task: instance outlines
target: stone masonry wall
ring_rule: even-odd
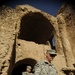
[[[75,45],[75,38],[74,40],[75,36],[75,33],[74,35],[75,31],[75,11],[74,7],[75,7],[72,3],[66,3],[59,9],[61,10],[59,10],[57,15],[61,14],[63,17],[63,18],[65,21],[67,34],[70,45],[72,53],[73,56],[74,54],[74,60],[75,58],[75,48],[74,43]],[[69,47],[69,46],[68,45],[68,47]]]
[[[42,52],[49,48],[51,48],[51,46],[50,45],[38,44],[34,42],[26,41],[27,40],[18,39],[18,36],[20,32],[20,25],[22,17],[26,14],[32,12],[32,13],[37,12],[38,12],[48,19],[53,27],[54,27],[54,38],[57,54],[57,55],[53,62],[56,67],[58,71],[58,75],[64,75],[64,73],[62,71],[62,67],[66,67],[67,66],[67,62],[66,59],[68,60],[65,55],[65,52],[63,51],[67,51],[67,52],[72,54],[70,54],[72,57],[74,61],[75,51],[74,43],[75,33],[74,35],[75,25],[74,20],[75,20],[74,16],[75,16],[74,12],[75,12],[71,6],[65,5],[62,6],[56,17],[53,17],[53,16],[42,11],[31,6],[27,5],[19,5],[18,7],[17,5],[15,9],[7,7],[5,7],[5,6],[1,8],[0,17],[0,71],[1,75],[11,75],[12,70],[16,63],[26,58],[31,58],[36,60],[37,61],[41,59],[44,59],[44,52]],[[73,61],[72,63],[70,60],[68,62],[70,61],[69,66],[72,65]],[[71,46],[68,48],[66,47]],[[65,38],[63,37],[64,35],[65,37]],[[63,33],[66,32],[65,34]],[[65,41],[66,39],[66,43]],[[68,55],[67,53],[66,55]],[[67,39],[68,37],[68,40]],[[68,42],[68,45],[67,43]]]
[[[14,51],[16,46],[14,46],[15,40],[15,36],[17,36],[19,32],[20,26],[20,24],[22,16],[31,11],[34,12],[39,12],[45,16],[47,18],[49,18],[47,19],[51,21],[50,22],[54,25],[55,24],[55,20],[54,19],[53,21],[54,17],[50,15],[45,13],[45,12],[40,11],[42,10],[38,10],[30,6],[26,5],[27,6],[21,5],[23,6],[19,5],[21,6],[17,6],[16,9],[14,9],[4,6],[1,8],[0,17],[0,74],[3,75],[8,75],[9,74],[10,75],[12,69],[11,69],[14,65],[16,62],[14,61],[18,61],[21,60],[21,57],[20,59],[18,58],[19,52],[19,50],[16,55],[18,56],[16,56],[16,60],[15,60],[14,56],[15,58],[14,52],[16,51]],[[40,59],[40,55],[39,53],[39,58],[36,60]],[[37,49],[39,46],[41,45],[37,45]],[[24,58],[26,57],[22,56],[22,59]],[[43,47],[40,48],[43,50]],[[36,59],[35,56],[34,58]],[[43,56],[42,57],[43,59]]]

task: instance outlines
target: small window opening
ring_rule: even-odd
[[[53,37],[48,41],[50,41],[51,47],[51,48],[55,50],[55,44],[54,37]]]

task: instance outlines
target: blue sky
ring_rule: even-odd
[[[62,5],[65,1],[63,0],[10,0],[8,1],[4,4],[13,8],[15,8],[16,5],[27,4],[28,4],[39,9],[48,13],[54,16],[55,16]]]

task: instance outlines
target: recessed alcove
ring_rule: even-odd
[[[21,60],[15,63],[14,67],[12,71],[12,74],[10,75],[22,75],[22,73],[26,71],[26,66],[29,65],[32,67],[32,71],[33,73],[33,68],[37,61],[31,58],[28,58]]]
[[[28,41],[32,41],[39,44],[46,44],[46,42],[50,40],[51,41],[54,34],[53,35],[54,28],[52,24],[50,22],[44,15],[39,12],[36,12],[32,13],[34,12],[30,12],[26,14],[21,18],[20,28],[18,36],[18,38],[24,40]]]

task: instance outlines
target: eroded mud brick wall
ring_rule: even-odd
[[[67,49],[68,46],[69,51],[68,51],[73,59],[70,61],[74,61],[75,53],[75,45],[74,47],[75,36],[74,32],[75,28],[75,17],[74,19],[75,14],[75,10],[70,5],[64,4],[59,11],[56,17],[53,17],[53,16],[35,8],[28,5],[20,5],[18,6],[14,9],[7,7],[3,7],[1,8],[0,17],[0,71],[1,75],[11,75],[13,70],[14,73],[19,67],[19,69],[24,66],[26,66],[27,63],[31,64],[33,67],[38,60],[43,59],[44,59],[44,51],[49,48],[49,49],[52,48],[51,42],[52,38],[54,38],[57,54],[57,55],[53,62],[56,67],[58,71],[59,75],[63,75],[65,74],[61,71],[62,67],[66,67],[67,66],[65,53],[64,52],[64,48],[65,46],[65,50]],[[60,25],[64,25],[64,29],[63,30],[65,30],[66,34],[62,33],[65,35],[67,34],[66,38],[67,37],[68,38],[69,48],[67,43],[68,42],[66,42],[67,47],[65,45],[63,46],[65,43],[63,40],[64,37],[62,36],[61,32],[63,27],[59,26]],[[68,64],[70,65],[74,64],[72,62]],[[35,35],[35,36],[32,35],[36,34]],[[31,38],[28,37],[32,36],[31,37]],[[40,23],[37,22],[39,21]],[[37,24],[37,29],[36,27]],[[19,71],[18,73],[20,73]],[[27,15],[28,14],[30,15]],[[34,29],[36,30],[33,30]],[[45,37],[46,36],[48,37]],[[38,51],[39,50],[41,51]],[[31,62],[33,63],[30,63]]]
[[[74,7],[75,7],[72,3],[65,3],[61,8],[58,13],[57,16],[58,17],[61,17],[59,18],[58,18],[58,22],[60,34],[60,36],[62,40],[63,49],[65,54],[65,56],[69,59],[65,59],[68,61],[67,66],[71,66],[72,63],[72,67],[75,61],[75,45],[74,47],[75,41],[75,33],[74,35],[75,31],[75,11]],[[68,54],[67,52],[68,50]],[[62,19],[61,20],[61,18],[62,18]],[[60,21],[59,22],[59,20],[60,20]],[[64,34],[64,35],[63,36],[63,34]],[[69,58],[69,56],[70,56],[70,57]]]
[[[65,21],[66,23],[66,28],[68,36],[68,38],[70,42],[70,44],[75,58],[75,44],[74,46],[75,42],[75,33],[74,35],[75,31],[75,5],[70,3],[67,3],[63,5],[59,11],[58,14],[61,14],[62,13]]]
[[[21,63],[27,60],[30,61],[34,62],[34,61],[44,58],[44,53],[42,52],[41,51],[42,55],[43,56],[39,56],[41,55],[39,51],[39,55],[36,56],[39,58],[35,58],[32,54],[32,50],[31,52],[32,49],[37,51],[36,52],[36,53],[34,51],[34,55],[38,52],[36,49],[41,50],[42,50],[42,51],[47,49],[52,47],[51,46],[49,43],[46,43],[48,39],[49,40],[53,37],[54,33],[53,35],[53,29],[55,28],[51,28],[52,27],[54,27],[51,25],[54,25],[56,21],[55,21],[54,17],[39,10],[27,5],[24,5],[20,6],[22,5],[18,6],[17,5],[16,9],[14,9],[7,7],[3,6],[1,9],[0,16],[0,74],[3,75],[8,75],[12,74],[12,70],[15,64],[16,63],[20,61],[22,61]],[[42,41],[39,40],[41,39],[37,39],[36,41],[35,40],[31,40],[31,41],[35,42],[38,41],[37,42],[38,44],[33,43],[29,43],[29,44],[26,48],[26,44],[27,45],[30,40],[25,39],[22,38],[22,35],[19,39],[19,34],[21,31],[20,32],[21,24],[21,20],[23,16],[26,16],[24,15],[30,12],[31,13],[36,13],[37,11],[37,14],[40,14],[36,17],[36,15],[32,17],[36,18],[38,17],[38,20],[40,20],[40,18],[44,20],[45,18],[46,20],[44,21],[48,21],[50,23],[47,25],[47,29],[45,29],[49,31],[46,31],[44,33],[46,34],[42,36],[44,36],[46,35],[48,36],[43,38],[44,42]],[[25,58],[25,55],[24,56],[23,51],[21,50],[24,45],[25,45],[24,50],[25,53],[25,49],[28,50],[30,51],[27,53],[26,54],[27,54]],[[30,58],[30,57],[35,59],[36,60],[28,59],[27,59],[23,61],[22,60],[26,58]],[[31,46],[34,44],[35,47],[33,47],[31,50]],[[31,55],[32,56],[28,56],[29,52]],[[46,44],[46,46],[43,46],[43,44]],[[42,24],[43,22],[42,26],[45,22],[43,21]],[[41,33],[41,30],[39,30],[40,32],[38,33]],[[42,35],[40,34],[37,35],[41,35],[39,37]],[[43,16],[42,18],[40,17]],[[44,26],[46,27],[45,24]],[[50,28],[50,29],[50,30],[48,29]],[[26,36],[28,36],[27,34]],[[26,42],[27,40],[28,42]],[[42,30],[42,27],[41,28]],[[48,35],[47,34],[48,32]],[[43,43],[40,43],[41,42]]]
[[[14,40],[15,34],[15,28],[16,24],[15,19],[17,20],[17,18],[16,18],[14,13],[16,12],[12,9],[10,8],[6,8],[6,10],[4,6],[1,10],[0,15],[0,71],[2,75],[7,75],[7,70],[9,66],[11,57],[11,55],[13,47]],[[5,10],[4,11],[4,9],[5,9]],[[12,16],[12,17],[11,18],[11,16]]]

